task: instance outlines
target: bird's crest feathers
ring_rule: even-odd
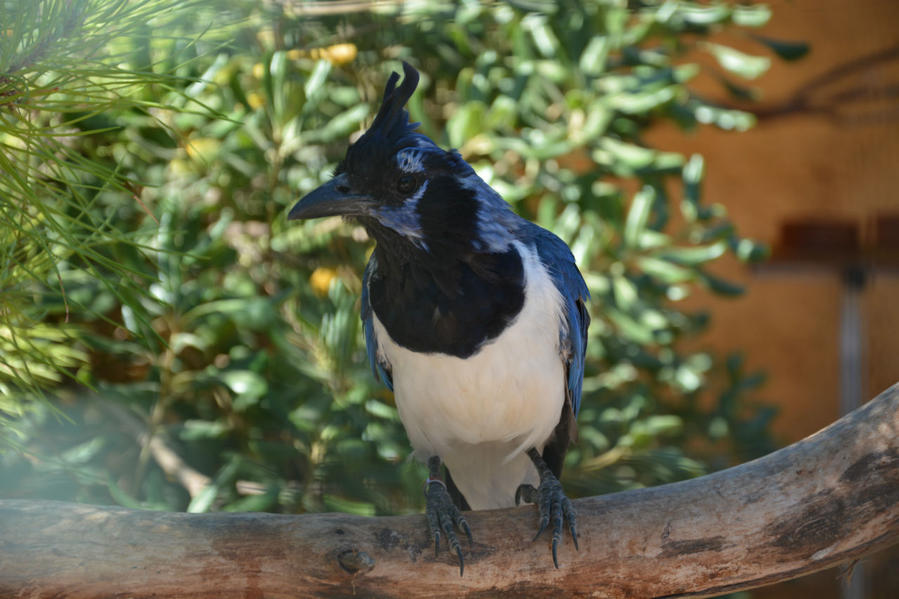
[[[381,137],[393,142],[399,141],[419,126],[419,123],[409,123],[409,116],[405,106],[417,87],[421,76],[416,69],[404,61],[403,63],[404,79],[397,89],[396,84],[400,75],[395,72],[391,73],[386,85],[381,106],[374,120],[365,135],[369,135]]]

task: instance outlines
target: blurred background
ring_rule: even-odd
[[[672,482],[747,461],[813,433],[899,380],[899,199],[899,36],[899,6],[892,0],[745,3],[660,1],[366,2],[104,0],[0,2],[0,435],[0,496],[118,504],[149,509],[299,512],[334,510],[370,515],[421,511],[424,468],[413,461],[390,394],[369,373],[357,314],[362,270],[372,243],[361,228],[336,219],[286,225],[286,208],[322,181],[372,118],[387,76],[405,59],[422,71],[422,84],[410,104],[411,116],[434,141],[458,151],[519,211],[569,242],[594,296],[579,441],[567,458],[563,482],[574,497]],[[860,561],[850,577],[833,570],[750,593],[754,597],[893,597],[899,588],[896,551]]]

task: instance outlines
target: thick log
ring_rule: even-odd
[[[365,518],[341,514],[284,515],[167,513],[44,501],[0,501],[0,597],[137,598],[427,597],[537,596],[644,597],[706,596],[766,585],[853,560],[899,540],[899,384],[822,431],[764,458],[704,477],[658,487],[577,500],[581,551],[575,552],[568,538],[560,551],[561,568],[553,568],[546,535],[532,544],[536,521],[534,507],[468,513],[476,543],[467,554],[464,578],[444,548],[436,559],[421,516]]]

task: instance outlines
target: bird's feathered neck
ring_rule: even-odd
[[[405,205],[393,212],[385,209],[370,217],[357,218],[378,244],[377,251],[387,260],[399,262],[412,260],[434,267],[441,267],[452,263],[476,261],[478,255],[501,253],[508,250],[517,231],[523,222],[496,193],[471,171],[470,176],[461,178],[451,173],[433,177],[427,182],[428,188],[417,201],[414,210]],[[407,218],[414,220],[414,235],[387,218],[393,213],[397,221]]]
[[[415,262],[429,265],[436,257],[419,244],[389,227],[385,226],[374,218],[364,217],[356,219],[366,230],[369,235],[375,240],[376,244],[374,251],[381,263],[399,264],[407,262]],[[450,258],[445,253],[443,258]]]

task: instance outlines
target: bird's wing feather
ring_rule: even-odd
[[[575,263],[573,255],[567,245],[554,234],[532,223],[528,222],[524,227],[523,233],[532,239],[541,260],[563,298],[565,323],[560,329],[560,343],[562,358],[566,362],[568,397],[575,417],[578,413],[581,400],[587,342],[587,331],[590,321],[587,305],[590,296],[585,282]]]
[[[373,272],[377,267],[376,259],[372,255],[365,269],[363,277],[361,299],[361,316],[367,352],[373,375],[392,391],[393,385],[391,366],[378,352],[378,343],[374,327],[373,313],[368,290],[369,282]]]

